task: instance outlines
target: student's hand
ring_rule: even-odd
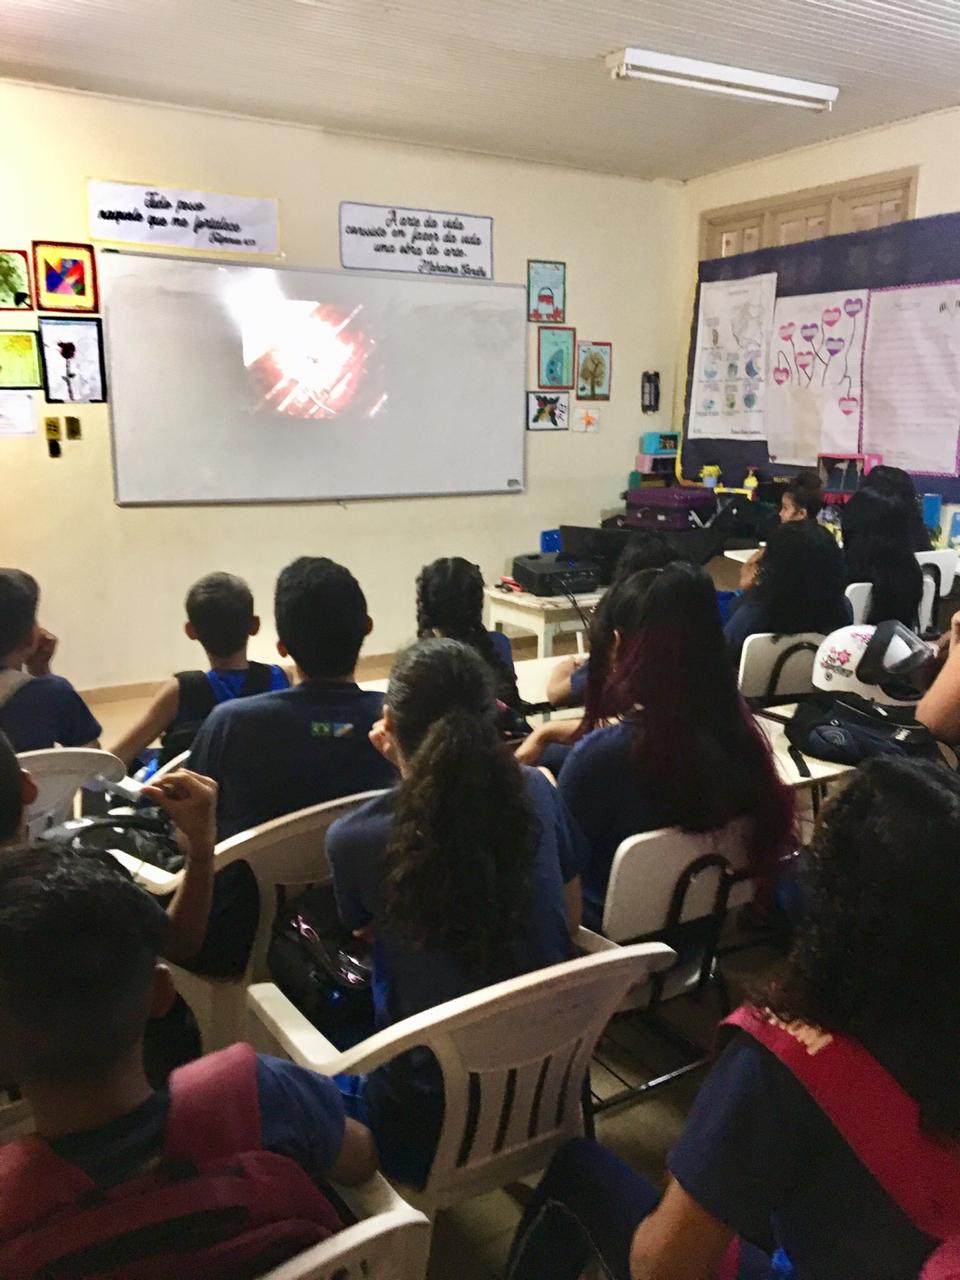
[[[538,726],[521,742],[514,754],[518,763],[531,766],[536,766],[540,762],[545,748],[552,742],[549,723]]]
[[[185,854],[193,863],[212,858],[217,838],[216,827],[217,783],[212,779],[186,769],[178,769],[167,775],[159,784],[145,786],[142,793],[161,807],[172,819],[182,839]]]
[[[755,584],[763,554],[763,548],[759,548],[742,566],[739,578],[739,588],[745,591],[751,589]]]
[[[29,674],[36,677],[50,674],[50,665],[58,644],[58,638],[45,629],[39,628],[37,642],[34,649],[25,664]]]
[[[952,616],[951,621],[949,635],[949,648],[952,653],[960,644],[960,610]]]
[[[396,741],[387,728],[384,720],[380,719],[373,726],[369,732],[368,737],[371,743],[390,763],[399,769],[399,753]]]

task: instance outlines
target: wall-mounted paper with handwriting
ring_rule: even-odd
[[[340,204],[340,249],[342,266],[348,268],[395,271],[480,280],[493,279],[492,217],[350,202]]]
[[[87,184],[90,234],[95,239],[135,244],[158,245],[188,249],[266,255],[279,253],[278,200],[155,187],[139,184],[90,179]]]

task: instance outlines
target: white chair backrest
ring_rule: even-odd
[[[149,780],[150,784],[155,784],[172,772],[186,765],[190,755],[190,751],[186,750],[165,763],[156,770]]]
[[[958,565],[958,549],[948,548],[920,552],[916,553],[916,558],[920,565],[936,565],[940,572],[940,595],[947,596],[952,590]]]
[[[308,885],[330,881],[332,873],[325,851],[325,833],[337,819],[384,793],[377,790],[334,799],[270,821],[219,843],[215,853],[216,871],[234,861],[243,860],[249,864],[257,880],[260,904],[260,919],[248,969],[252,981],[267,975],[266,958],[277,910],[277,886],[295,890]]]
[[[922,636],[933,630],[937,598],[937,583],[935,577],[925,572],[923,578],[923,588],[919,610],[919,631]]]
[[[402,1207],[363,1220],[264,1275],[261,1280],[421,1280],[425,1273],[432,1226],[425,1215],[396,1198]]]
[[[816,650],[824,638],[823,634],[807,633],[778,636],[768,633],[758,633],[747,637],[742,649],[738,679],[741,693],[745,698],[762,699],[768,696],[775,697],[796,697],[813,692],[812,675]],[[796,648],[784,661],[775,688],[770,690],[771,679],[782,654]]]
[[[739,819],[718,831],[707,833],[684,833],[675,827],[629,837],[620,844],[614,857],[604,905],[602,934],[611,941],[622,943],[661,931],[666,926],[678,883],[692,864],[711,855],[723,862],[705,866],[690,878],[677,923],[687,923],[711,915],[716,908],[718,891],[725,876],[726,866],[736,874],[745,871],[747,864],[745,845],[749,827],[747,819]]]
[[[853,612],[853,623],[859,625],[864,624],[871,608],[873,585],[867,582],[859,582],[848,585],[845,592],[846,598],[850,601]]]
[[[27,770],[38,787],[38,796],[28,813],[28,826],[31,837],[35,837],[48,827],[66,821],[73,816],[74,799],[80,787],[101,777],[110,782],[117,782],[125,776],[125,767],[117,757],[106,751],[84,748],[55,748],[22,753],[17,757],[21,768]]]

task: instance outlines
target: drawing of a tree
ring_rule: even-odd
[[[598,388],[604,381],[606,368],[603,356],[598,351],[592,351],[585,355],[581,364],[579,377],[581,382],[589,387],[591,397],[595,396]]]
[[[20,259],[16,257],[0,253],[0,295],[10,295],[14,300],[16,306],[18,295],[23,298],[26,288],[26,283]]]

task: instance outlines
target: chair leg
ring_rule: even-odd
[[[593,1141],[596,1140],[595,1114],[596,1110],[593,1100],[590,1078],[589,1067],[582,1088],[581,1100],[583,1115],[585,1137]]]

